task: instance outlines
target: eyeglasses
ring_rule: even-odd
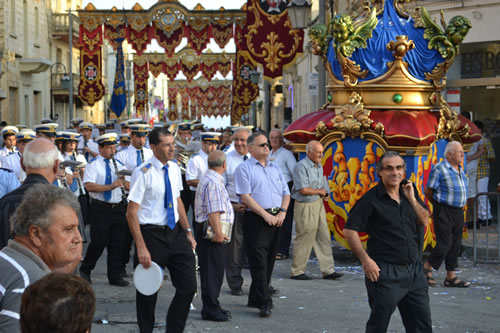
[[[391,171],[397,170],[395,171],[400,171],[404,170],[404,165],[397,165],[396,167],[390,166],[386,166],[382,168],[383,170],[393,172]]]
[[[270,147],[269,143],[265,142],[266,143],[258,144],[254,144],[256,145],[263,148],[264,147],[268,147],[269,148]]]

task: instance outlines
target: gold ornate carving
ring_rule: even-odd
[[[91,32],[95,30],[98,26],[102,24],[102,17],[98,16],[95,16],[95,14],[86,15],[82,13],[80,13],[80,23],[87,31]]]
[[[438,127],[437,132],[437,139],[452,139],[457,137],[468,137],[469,130],[469,126],[470,125],[466,124],[460,129],[460,121],[456,112],[451,109],[444,98],[441,95],[440,104],[440,115]]]
[[[387,49],[393,53],[396,60],[402,60],[402,59],[407,52],[411,50],[415,47],[415,45],[412,40],[408,40],[408,36],[401,35],[396,37],[396,41],[390,41],[386,46]]]
[[[371,113],[371,110],[365,109],[363,104],[361,95],[355,92],[350,95],[349,104],[345,105],[340,109],[335,109],[335,116],[328,125],[321,121],[316,126],[316,137],[322,137],[331,132],[342,132],[342,139],[348,136],[352,138],[359,137],[364,132],[372,131],[371,126],[373,122],[369,117]],[[377,124],[374,131],[379,135],[383,135],[384,129],[383,124]]]
[[[133,11],[142,11],[143,9],[143,8],[139,3],[135,3],[135,4],[132,8]]]
[[[84,9],[84,10],[89,11],[95,11],[96,9],[96,8],[90,1],[85,8]]]

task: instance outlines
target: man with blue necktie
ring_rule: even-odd
[[[150,159],[153,155],[152,150],[144,146],[146,142],[146,137],[148,133],[149,125],[145,124],[129,124],[131,144],[116,155],[116,159],[123,163],[128,170],[133,170],[145,161]],[[127,275],[126,270],[126,265],[128,264],[130,257],[130,252],[132,244],[132,237],[127,227],[122,255],[123,260],[121,273],[123,278]],[[126,181],[130,181],[130,177],[126,177]]]
[[[108,253],[107,262],[107,273],[109,284],[117,286],[126,286],[130,283],[120,276],[122,257],[121,253],[127,224],[125,217],[126,207],[122,199],[124,188],[129,185],[122,176],[118,176],[115,172],[125,169],[123,164],[114,159],[115,149],[117,142],[117,133],[108,133],[97,138],[99,153],[96,159],[87,165],[83,180],[84,185],[91,198],[90,211],[90,229],[91,241],[79,270],[81,276],[91,283],[90,275],[105,247]]]
[[[0,150],[0,158],[11,155],[17,153],[16,144],[16,135],[19,131],[18,130],[15,126],[6,126],[1,130],[1,134],[3,138],[4,144],[4,145]]]
[[[182,181],[180,167],[173,161],[175,150],[174,136],[165,128],[156,128],[149,134],[149,140],[154,156],[134,170],[132,177],[128,201],[127,216],[129,227],[136,244],[136,251],[134,257],[134,265],[141,264],[146,268],[150,268],[152,260],[163,269],[167,267],[176,291],[167,314],[167,325],[166,332],[182,332],[189,312],[191,302],[196,291],[197,285],[195,271],[195,260],[193,251],[196,246],[196,242],[193,236],[180,195],[182,188]],[[158,293],[148,296],[136,291],[136,307],[138,324],[141,333],[152,332],[155,322],[155,307]]]
[[[78,153],[83,154],[88,163],[89,162],[98,155],[98,148],[96,143],[91,139],[93,127],[92,123],[87,122],[83,122],[79,125],[81,137],[82,139],[78,142],[77,149]]]

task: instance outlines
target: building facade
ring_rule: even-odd
[[[103,121],[104,100],[91,107],[86,106],[78,99],[79,69],[79,51],[78,47],[79,23],[77,10],[82,7],[82,0],[4,0],[0,10],[0,56],[1,60],[0,85],[0,119],[11,125],[22,124],[32,127],[44,118],[50,118],[65,129],[73,116],[98,123]],[[73,97],[72,110],[69,105],[69,93],[71,81],[73,86]],[[69,46],[70,33],[72,38],[72,53]],[[106,72],[102,78],[106,81]],[[69,9],[72,10],[70,21]],[[103,62],[107,57],[103,55]]]

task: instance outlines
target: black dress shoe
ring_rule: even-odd
[[[259,312],[260,317],[267,317],[271,316],[272,312],[271,307],[270,307],[267,305],[264,306],[260,308],[260,314]]]
[[[258,308],[259,309],[263,307],[259,304],[249,301],[248,300],[247,307],[256,308]],[[272,301],[268,307],[270,307],[272,309],[275,307],[273,306]]]
[[[201,315],[203,320],[213,321],[218,322],[225,322],[230,320],[230,316],[226,313],[222,312],[216,315],[210,315],[202,312]]]
[[[120,276],[121,278],[125,278],[129,276],[128,275],[125,270],[124,270],[120,272]]]
[[[279,294],[280,292],[279,290],[270,285],[268,287],[269,292],[271,296],[275,296]]]
[[[112,285],[121,287],[125,287],[129,285],[129,282],[123,279],[124,278],[120,278],[117,280],[113,281],[109,281],[109,284]]]
[[[243,293],[242,289],[231,289],[231,295],[238,296],[242,296],[243,294]]]
[[[300,274],[298,275],[292,276],[289,278],[296,280],[311,280],[312,278],[304,274]]]
[[[90,273],[88,273],[80,269],[79,271],[80,277],[81,277],[85,280],[90,284],[92,284],[91,277],[90,278]]]
[[[343,276],[343,274],[342,273],[334,272],[333,273],[325,276],[323,276],[323,279],[335,280]]]
[[[230,318],[232,318],[231,312],[228,310],[222,309],[221,307],[221,312],[226,315]]]

